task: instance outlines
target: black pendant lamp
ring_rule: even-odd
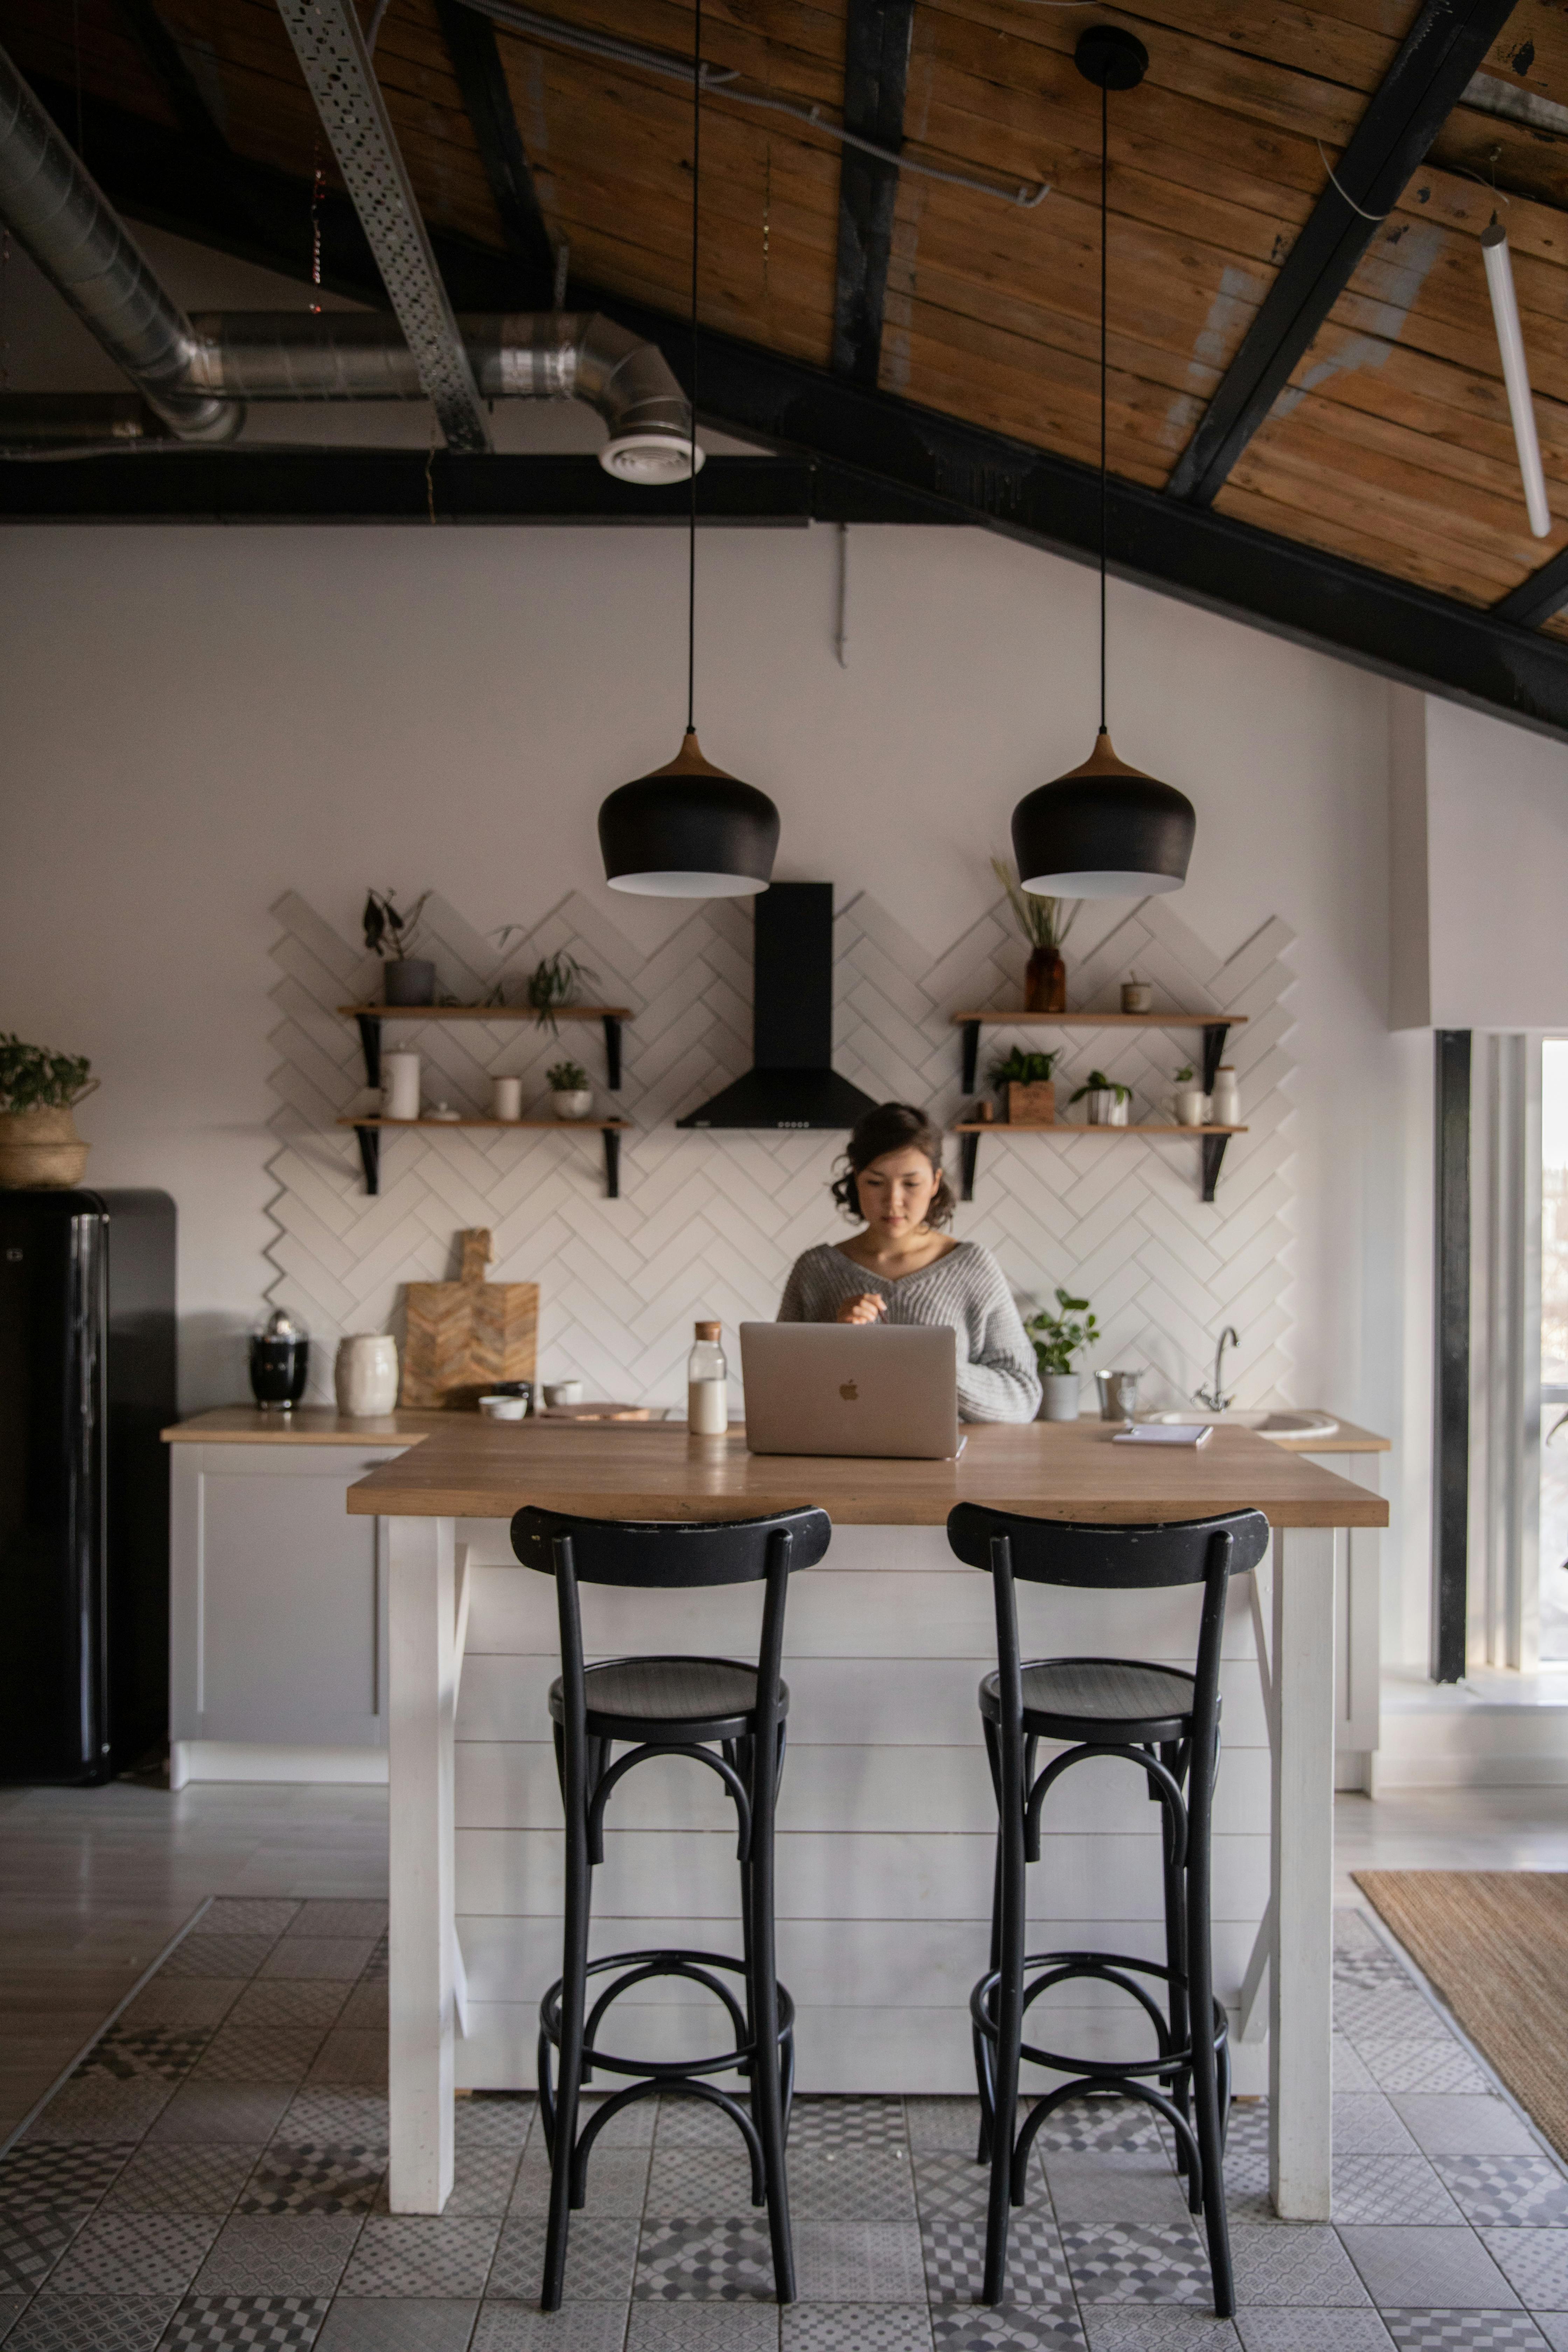
[[[1135,89],[1147,71],[1148,52],[1131,32],[1100,24],[1082,34],[1074,55],[1079,70],[1101,90],[1100,587],[1100,717],[1095,748],[1083,764],[1027,794],[1013,812],[1012,836],[1021,886],[1031,893],[1076,898],[1164,893],[1180,888],[1185,881],[1195,828],[1195,810],[1181,792],[1128,765],[1115,752],[1106,727],[1107,314],[1108,133],[1109,91]]]
[[[671,898],[717,898],[755,894],[769,886],[780,830],[779,814],[768,795],[710,764],[702,754],[694,726],[695,586],[697,501],[698,299],[702,0],[697,0],[694,30],[690,279],[692,462],[689,476],[688,620],[688,714],[682,748],[668,764],[616,790],[603,802],[597,817],[600,843],[608,887],[626,893]]]

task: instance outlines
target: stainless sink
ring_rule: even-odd
[[[1331,1436],[1340,1427],[1336,1419],[1311,1409],[1282,1409],[1233,1410],[1220,1413],[1201,1410],[1161,1412],[1145,1417],[1153,1423],[1164,1425],[1205,1423],[1247,1428],[1275,1441],[1292,1441]]]

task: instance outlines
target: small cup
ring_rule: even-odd
[[[490,1115],[497,1119],[510,1121],[520,1120],[521,1116],[521,1081],[520,1076],[493,1076],[490,1082]]]
[[[489,1393],[479,1397],[479,1409],[485,1417],[500,1422],[520,1422],[528,1416],[529,1400],[527,1396],[506,1393]]]
[[[1131,979],[1122,983],[1121,990],[1121,1012],[1128,1014],[1142,1014],[1152,1010],[1152,988],[1151,983]]]
[[[542,1392],[546,1407],[557,1407],[580,1403],[583,1400],[583,1386],[580,1379],[574,1378],[544,1385]]]
[[[1105,1421],[1131,1423],[1135,1416],[1141,1372],[1137,1370],[1097,1371],[1096,1378],[1100,1399],[1100,1418]]]

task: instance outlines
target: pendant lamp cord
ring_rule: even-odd
[[[1100,733],[1106,732],[1106,593],[1107,530],[1108,213],[1108,133],[1109,82],[1102,82],[1101,169],[1100,453]]]
[[[700,213],[700,169],[702,0],[696,0],[692,67],[692,185],[690,251],[690,435],[689,488],[688,706],[687,732],[694,732],[695,593],[697,510],[697,457],[696,427],[699,364],[698,345],[698,308]]]

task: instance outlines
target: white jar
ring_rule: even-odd
[[[520,1120],[521,1116],[521,1078],[514,1076],[492,1076],[490,1083],[490,1116],[495,1118],[509,1121]]]
[[[334,1381],[338,1412],[352,1419],[390,1414],[396,1407],[398,1389],[398,1360],[395,1341],[389,1336],[354,1333],[340,1340],[335,1361]]]
[[[1175,1116],[1180,1124],[1191,1127],[1202,1127],[1208,1122],[1209,1103],[1208,1097],[1198,1087],[1187,1087],[1178,1092],[1174,1098]]]
[[[1215,1072],[1212,1101],[1211,1117],[1214,1124],[1229,1127],[1238,1126],[1242,1123],[1237,1072],[1232,1066],[1221,1065]]]
[[[421,1086],[421,1057],[416,1051],[399,1050],[384,1055],[382,1064],[384,1117],[399,1120],[417,1120],[420,1111]]]
[[[721,1327],[718,1321],[700,1321],[695,1326],[695,1341],[689,1357],[688,1423],[689,1433],[697,1437],[723,1435],[728,1429],[727,1362],[720,1341]]]

